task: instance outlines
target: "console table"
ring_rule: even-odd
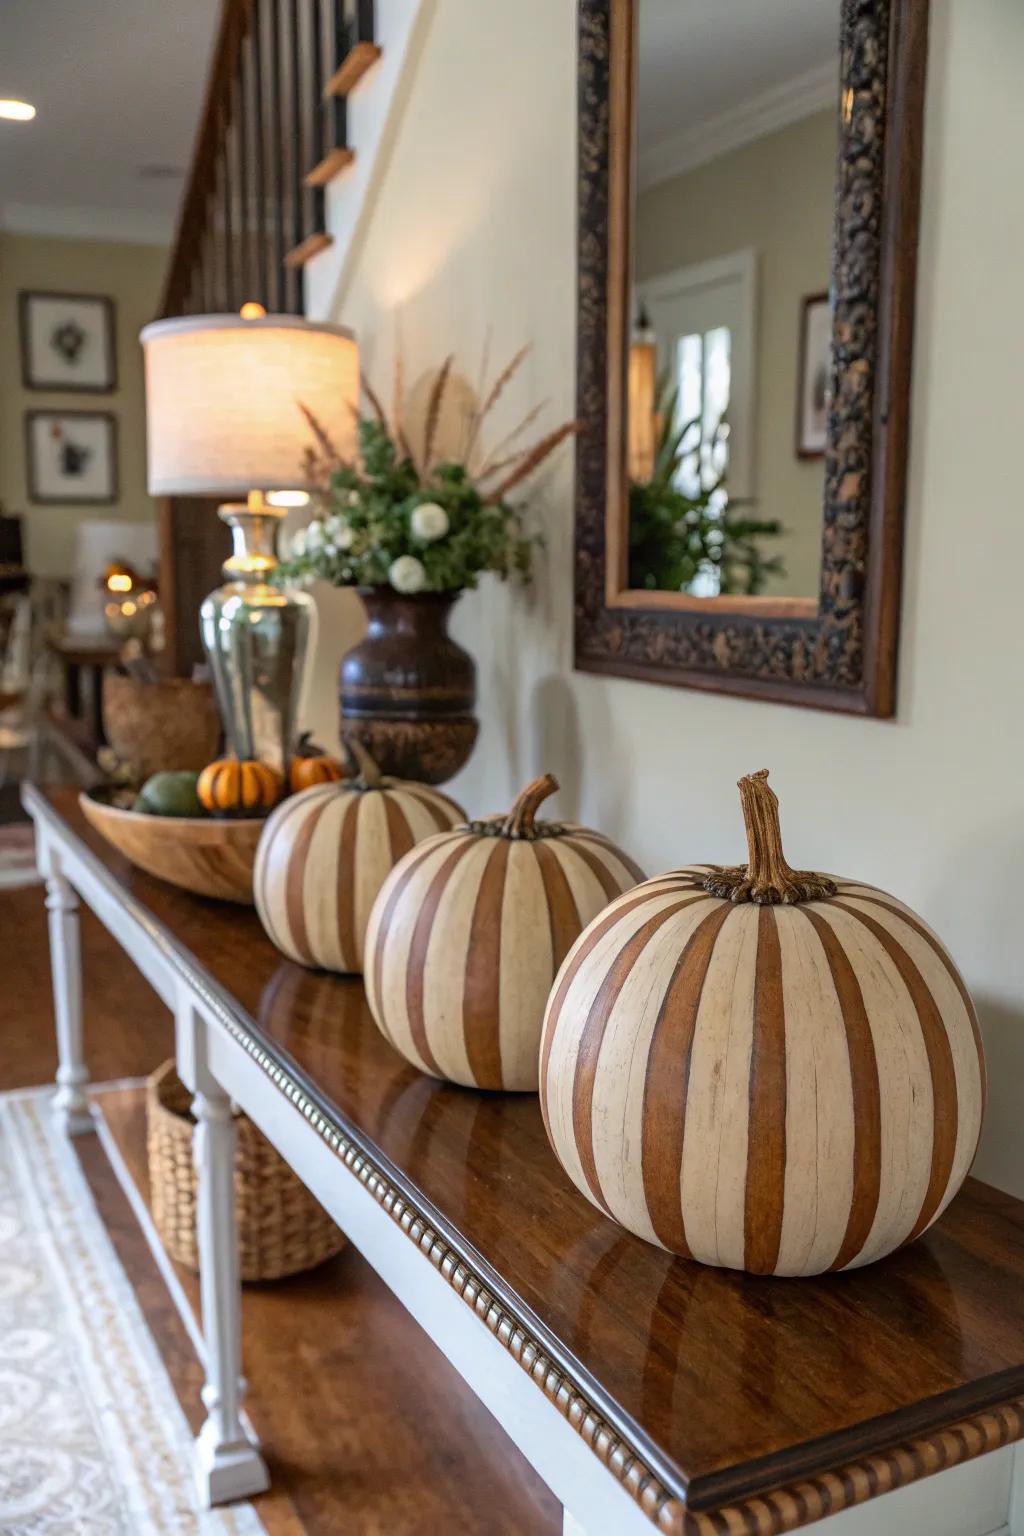
[[[754,1279],[677,1260],[613,1226],[572,1188],[548,1149],[535,1097],[473,1093],[422,1077],[390,1048],[371,1022],[359,981],[312,973],[285,961],[264,937],[253,912],[191,897],[133,870],[86,825],[73,790],[39,791],[24,790],[47,883],[60,1062],[55,1108],[72,1134],[91,1128],[82,1037],[76,898],[88,903],[175,1013],[178,1070],[195,1095],[203,1324],[207,1348],[206,1420],[195,1447],[201,1490],[216,1503],[266,1487],[267,1471],[240,1418],[239,1291],[234,1247],[232,1100],[256,1122],[476,1393],[564,1505],[566,1531],[629,1536],[770,1536],[840,1513],[826,1531],[837,1536],[1024,1534],[1024,1479],[1017,1443],[1024,1435],[1024,1203],[972,1180],[926,1237],[877,1267],[819,1280]]]

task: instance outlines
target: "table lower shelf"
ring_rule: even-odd
[[[344,1529],[346,1536],[394,1536],[453,1528],[466,1536],[553,1536],[562,1529],[562,1508],[496,1422],[360,1255],[351,1247],[314,1271],[271,1285],[246,1286],[243,1293],[243,1359],[253,1390],[247,1405],[272,1473],[272,1492],[255,1501],[269,1536],[323,1536]],[[76,1143],[95,1198],[194,1430],[199,1428],[201,1370],[186,1332],[113,1169],[119,1161],[148,1208],[144,1089],[120,1086],[95,1094],[115,1152],[113,1165],[98,1140],[82,1137]],[[199,1311],[197,1278],[164,1257],[194,1315]]]

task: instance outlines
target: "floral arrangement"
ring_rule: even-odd
[[[699,596],[761,593],[769,576],[785,576],[783,558],[764,554],[758,541],[784,533],[781,522],[736,514],[746,503],[727,497],[724,472],[688,496],[678,487],[683,460],[701,441],[700,419],[678,423],[678,391],[665,379],[658,388],[657,433],[654,465],[650,480],[630,483],[629,550],[629,581],[631,588],[691,592]],[[718,436],[712,440],[712,462]]]
[[[306,453],[305,478],[314,488],[315,519],[293,536],[278,570],[278,580],[307,583],[319,578],[338,586],[390,587],[404,594],[455,591],[475,587],[482,573],[529,578],[536,537],[527,531],[521,512],[507,500],[577,427],[568,421],[525,448],[521,440],[540,412],[538,406],[486,454],[480,448],[481,428],[528,352],[523,347],[480,395],[480,402],[466,416],[459,456],[451,459],[438,453],[439,425],[455,359],[449,355],[439,371],[428,400],[422,442],[415,452],[402,427],[401,372],[397,372],[391,420],[370,385],[362,383],[371,410],[357,416],[357,459],[346,463],[319,422],[303,407],[314,440]]]

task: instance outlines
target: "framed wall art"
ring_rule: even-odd
[[[116,501],[118,493],[117,419],[109,412],[39,410],[25,412],[26,461],[29,499],[35,503],[86,504],[108,504]]]
[[[807,295],[801,303],[798,354],[799,359],[797,389],[796,450],[799,459],[823,458],[827,444],[829,388],[832,336],[832,317],[828,292]]]
[[[19,292],[19,310],[22,384],[32,390],[112,392],[117,383],[114,304],[110,298],[104,296],[38,291]]]

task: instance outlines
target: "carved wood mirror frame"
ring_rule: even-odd
[[[578,417],[575,571],[575,662],[578,669],[876,716],[894,713],[922,141],[928,0],[841,0],[839,137],[833,247],[833,357],[825,473],[821,583],[819,598],[720,597],[708,599],[627,590],[625,530],[628,508],[626,395],[633,174],[633,115],[638,0],[579,0],[578,195]]]

